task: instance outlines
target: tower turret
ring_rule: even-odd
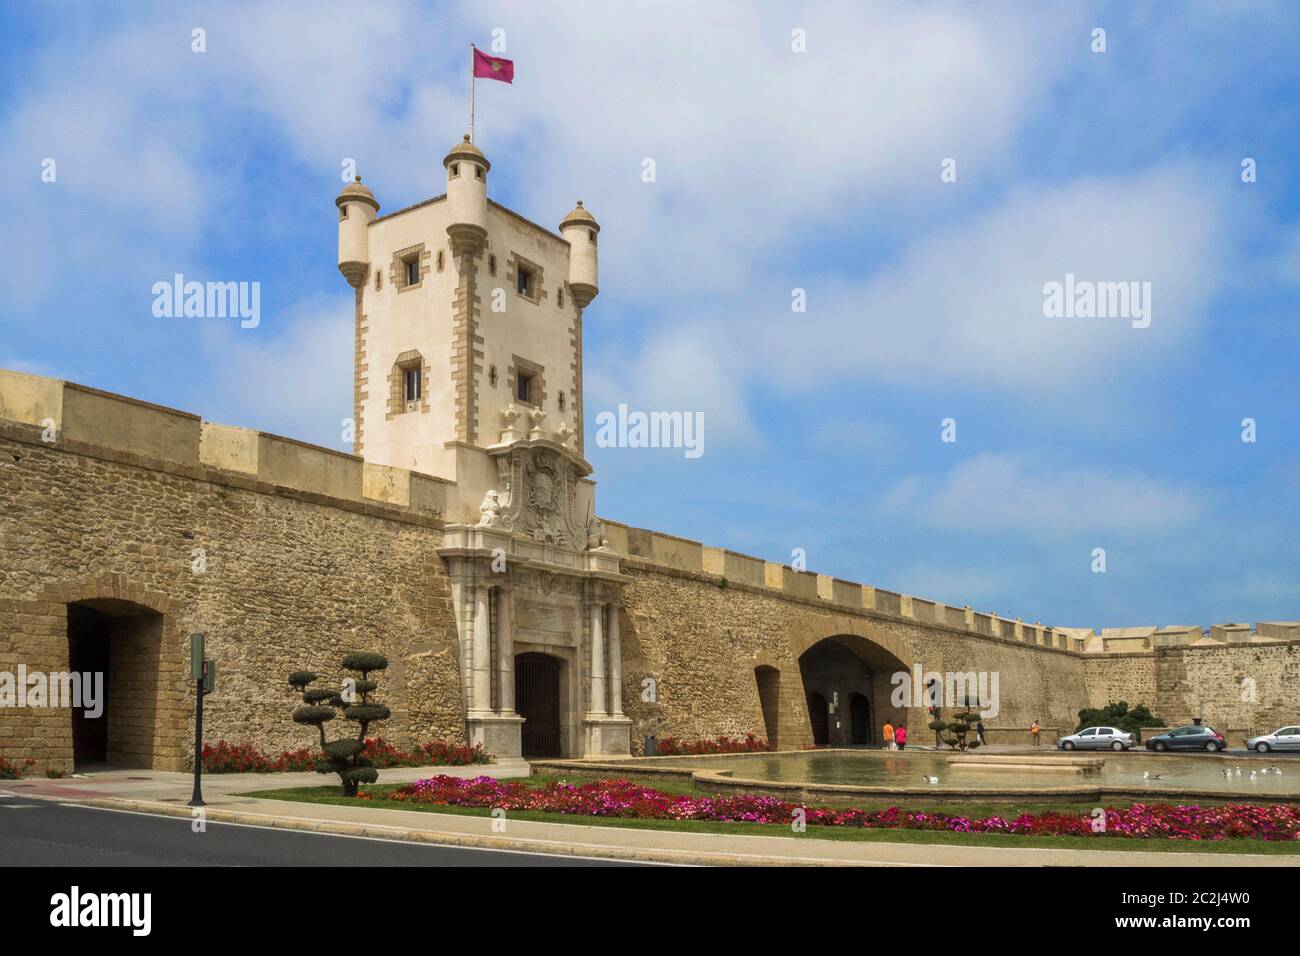
[[[347,184],[336,199],[339,212],[338,268],[352,287],[357,288],[365,282],[370,266],[368,243],[368,228],[379,210],[379,204],[370,189],[361,184],[361,178],[357,176],[354,182]]]
[[[578,200],[575,208],[564,218],[559,227],[561,234],[570,244],[569,272],[568,280],[572,296],[578,308],[584,309],[598,293],[597,238],[600,227],[591,213],[584,208],[582,200]]]
[[[462,141],[454,146],[443,160],[447,175],[447,197],[450,220],[446,228],[455,254],[474,253],[482,249],[486,241],[488,220],[487,201],[487,176],[491,165],[481,150],[471,142],[466,134]]]

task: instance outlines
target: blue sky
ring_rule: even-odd
[[[335,447],[351,404],[351,294],[336,270],[336,195],[349,157],[389,211],[442,191],[440,159],[465,130],[467,46],[503,30],[516,84],[479,84],[477,141],[491,159],[493,198],[552,228],[580,196],[601,221],[601,294],[585,315],[588,444],[604,516],[785,562],[801,548],[811,570],[1063,627],[1300,619],[1300,66],[1300,9],[1289,3],[873,4],[448,4],[324,2],[305,18],[297,4],[51,4],[9,10],[0,45],[0,158],[8,174],[0,278],[0,366],[56,376]],[[595,447],[595,414],[618,405],[705,413],[705,453]],[[153,317],[151,286],[179,272],[193,279],[261,282],[262,324]],[[1044,318],[1042,286],[1069,273],[1097,281],[1151,281],[1152,321]],[[957,442],[940,442],[942,419],[956,419]],[[790,311],[793,288],[807,290],[807,312]],[[1092,549],[1106,549],[1106,574],[1092,572]],[[1258,441],[1241,442],[1245,417],[1257,420]],[[191,52],[193,28],[206,30],[206,53]],[[41,182],[43,159],[56,159],[57,181]],[[957,182],[941,181],[941,162],[956,160]],[[1242,182],[1241,162],[1254,159],[1258,181]],[[1106,30],[1106,52],[1091,51],[1096,27]],[[805,30],[806,52],[791,50],[793,30]],[[655,182],[641,180],[645,157],[656,162]]]

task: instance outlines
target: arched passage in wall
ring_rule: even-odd
[[[829,703],[826,697],[815,691],[807,691],[806,699],[813,744],[817,746],[827,746],[830,742],[830,726]]]
[[[765,738],[774,748],[779,746],[780,680],[780,673],[775,667],[768,665],[759,665],[754,668],[754,672],[764,725]]]
[[[874,742],[873,722],[871,715],[870,699],[864,694],[859,692],[855,692],[850,696],[849,717],[850,743],[854,745],[865,745]]]
[[[174,729],[162,727],[160,701],[164,685],[163,651],[164,615],[147,607],[121,599],[99,598],[67,603],[68,675],[76,675],[82,701],[70,708],[73,767],[79,770],[105,766],[156,767]],[[67,687],[74,686],[70,676]]]
[[[894,674],[908,671],[910,667],[892,650],[861,635],[842,634],[825,638],[812,644],[799,657],[800,674],[809,704],[809,716],[814,744],[821,745],[820,732],[829,746],[849,746],[855,744],[880,743],[879,727],[886,719],[895,720],[905,713],[892,707],[890,701],[891,679]],[[824,701],[821,718],[813,710],[814,696]],[[824,732],[820,726],[824,719]]]

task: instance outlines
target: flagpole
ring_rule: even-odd
[[[469,105],[470,109],[469,116],[469,139],[472,144],[474,137],[474,111],[475,77],[474,44],[470,43],[471,55],[471,67],[470,88]]]

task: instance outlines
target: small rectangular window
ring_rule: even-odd
[[[559,308],[564,308],[564,293],[563,288],[557,289],[557,304]]]
[[[517,398],[521,401],[531,403],[532,383],[532,376],[526,373],[519,372],[517,376]]]
[[[406,284],[411,287],[420,283],[420,266],[418,257],[413,257],[405,261]]]
[[[404,388],[406,403],[418,402],[421,397],[421,368],[417,366],[405,369],[404,371],[405,389]]]
[[[489,254],[489,272],[491,276],[495,277],[497,273],[497,262],[495,254]]]
[[[484,170],[482,166],[475,164],[475,169],[476,177],[480,180],[484,180]]]
[[[517,282],[517,292],[522,295],[532,297],[533,294],[532,289],[533,275],[531,271],[521,266],[518,267]]]
[[[450,174],[453,178],[459,176],[459,163],[451,163],[449,169],[450,167]]]
[[[437,271],[442,272],[444,268],[444,252],[440,249],[437,254]]]

